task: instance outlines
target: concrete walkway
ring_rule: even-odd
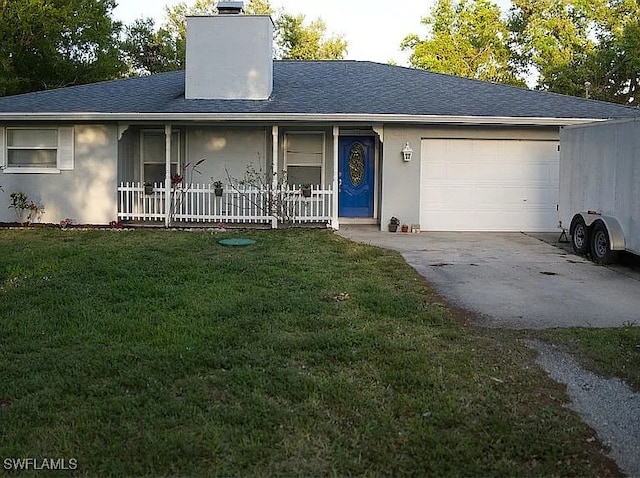
[[[640,269],[620,265],[609,267],[597,266],[583,257],[577,256],[556,242],[559,234],[485,233],[426,232],[416,234],[381,232],[372,226],[345,226],[339,232],[342,236],[355,241],[396,250],[447,299],[456,305],[477,315],[480,325],[506,328],[613,327],[631,324],[640,325]]]

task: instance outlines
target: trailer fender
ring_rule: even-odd
[[[616,218],[612,216],[608,216],[586,212],[581,212],[576,215],[581,216],[589,230],[598,220],[604,223],[607,229],[611,250],[626,250],[626,243],[623,230]]]

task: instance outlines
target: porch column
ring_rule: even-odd
[[[278,194],[277,190],[278,186],[278,167],[279,145],[279,129],[278,125],[272,125],[272,177],[271,188],[274,194]],[[277,228],[277,218],[272,216],[272,228]]]
[[[339,230],[338,213],[339,187],[339,159],[338,161],[339,153],[339,126],[333,126],[333,183],[332,187],[333,191],[332,212],[332,218],[331,225],[334,230]]]
[[[171,220],[172,201],[171,186],[171,156],[172,124],[165,124],[165,227],[169,228]]]

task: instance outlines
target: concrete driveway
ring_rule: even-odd
[[[338,231],[342,236],[355,241],[397,250],[404,256],[405,260],[430,282],[440,294],[456,305],[477,315],[480,324],[491,327],[518,328],[591,327],[613,327],[631,324],[640,325],[640,268],[629,266],[598,266],[584,258],[573,254],[567,247],[557,243],[558,234],[486,233],[441,233],[423,232],[418,234],[381,232],[372,227],[347,226]]]

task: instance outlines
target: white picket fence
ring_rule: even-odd
[[[171,189],[170,223],[270,223],[275,229],[279,219],[296,224],[307,223],[330,223],[332,219],[333,191],[314,186],[310,197],[303,197],[301,186],[291,186],[271,193],[272,198],[270,202],[269,191],[249,186],[225,187],[221,196],[216,196],[214,186],[210,184],[184,184]],[[152,191],[145,192],[144,183],[124,182],[118,186],[118,219],[128,221],[164,221],[166,216],[166,190],[164,184],[154,183]]]

